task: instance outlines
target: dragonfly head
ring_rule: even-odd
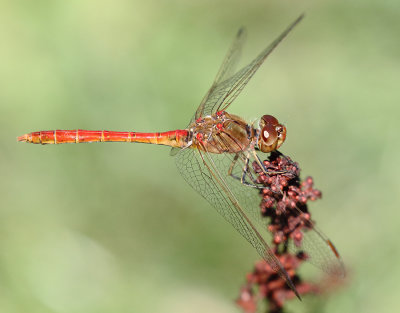
[[[258,140],[258,148],[263,152],[267,153],[278,149],[282,144],[285,140],[286,136],[286,127],[278,122],[276,118],[270,115],[264,115],[261,119],[259,124],[260,134]]]

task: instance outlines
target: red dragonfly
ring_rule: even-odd
[[[263,154],[279,149],[286,137],[286,128],[272,115],[263,115],[258,124],[249,124],[240,117],[226,112],[226,110],[236,98],[267,57],[288,34],[302,19],[302,14],[248,65],[235,72],[235,65],[240,55],[245,37],[245,29],[240,29],[233,42],[211,87],[201,102],[188,126],[184,129],[162,132],[151,133],[79,130],[55,130],[34,132],[18,137],[19,141],[40,144],[80,143],[89,142],[136,142],[172,146],[171,155],[175,156],[177,167],[187,183],[209,202],[242,235],[286,282],[298,296],[296,288],[283,267],[265,240],[267,229],[261,218],[259,205],[260,201],[259,190],[252,183],[256,175],[251,165],[255,161],[267,175],[268,171],[261,161]],[[344,274],[340,257],[330,240],[315,227],[304,235],[301,249],[307,253],[309,261],[329,273]]]

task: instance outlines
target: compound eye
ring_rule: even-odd
[[[261,135],[263,140],[266,145],[272,145],[276,142],[278,135],[278,134],[274,126],[268,124],[264,126],[261,132]]]
[[[262,116],[262,120],[266,123],[265,124],[275,125],[273,126],[278,125],[278,120],[276,118],[271,115],[266,115]]]

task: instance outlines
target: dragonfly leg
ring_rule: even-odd
[[[247,155],[245,160],[244,162],[245,164],[242,171],[242,176],[240,177],[233,174],[233,170],[236,164],[240,154],[236,154],[228,171],[228,175],[237,180],[242,184],[245,186],[254,188],[259,189],[263,189],[264,187],[263,186],[259,186],[254,178],[249,171],[249,155]],[[251,183],[247,181],[246,180],[246,175],[251,181]]]
[[[267,168],[260,159],[255,151],[253,153],[258,165],[259,165],[262,170],[264,174],[269,175],[285,174],[289,172],[285,171],[272,171]]]

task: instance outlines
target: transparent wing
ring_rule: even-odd
[[[320,230],[311,221],[307,224],[311,227],[308,231],[303,231],[303,236],[302,245],[299,247],[295,246],[291,240],[290,242],[289,249],[294,253],[304,251],[308,256],[307,261],[329,274],[342,277],[345,275],[345,271],[343,263],[338,253],[332,243],[324,233]],[[265,219],[260,217],[260,203],[262,198],[258,190],[247,186],[246,191],[233,186],[234,182],[232,182],[232,188],[237,198],[250,213],[259,217],[258,220],[266,227]],[[252,182],[252,177],[257,179],[257,175],[254,171],[252,164],[255,160],[250,154],[248,171],[246,175],[246,182]],[[238,159],[233,170],[233,174],[237,177],[241,177],[241,173],[243,173],[244,163],[244,157]],[[258,159],[262,160],[266,159],[267,155],[257,150]],[[254,193],[258,193],[255,197]]]
[[[312,225],[312,229],[303,232],[302,246],[298,247],[294,245],[293,241],[290,242],[289,248],[293,253],[297,253],[303,250],[308,256],[307,261],[321,269],[325,272],[334,276],[345,277],[345,270],[344,265],[336,249],[326,235],[319,230],[315,225]]]
[[[301,15],[278,37],[254,59],[251,63],[240,70],[237,73],[230,77],[225,74],[220,75],[221,69],[224,74],[224,62],[218,75],[216,81],[203,99],[195,115],[195,119],[204,116],[211,115],[218,111],[225,110],[235,99],[240,93],[254,74],[258,69],[267,57],[289,33],[302,19],[305,15]],[[225,78],[225,80],[221,80],[221,78]],[[227,62],[229,66],[230,62]],[[232,68],[228,66],[228,68]]]
[[[227,79],[233,75],[236,68],[237,63],[240,58],[245,40],[246,36],[246,31],[244,28],[240,28],[226,55],[211,87],[203,98],[196,112],[194,120],[202,116],[203,116],[203,111],[206,103],[209,97],[213,92],[219,83]]]
[[[269,247],[262,235],[264,232],[255,218],[258,206],[252,207],[250,213],[235,196],[239,195],[249,197],[247,188],[243,194],[243,187],[240,182],[231,177],[227,176],[227,174],[234,156],[229,154],[212,154],[196,149],[187,148],[179,151],[176,156],[176,164],[181,174],[191,187],[197,191],[202,196],[244,237],[271,266],[275,270],[281,275],[296,294],[297,292],[287,273]],[[254,195],[260,199],[256,192]]]

